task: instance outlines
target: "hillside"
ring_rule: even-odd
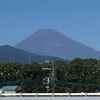
[[[15,62],[28,63],[37,62],[41,62],[46,60],[46,59],[51,61],[55,60],[59,60],[60,58],[55,57],[43,56],[39,56],[39,55],[27,52],[24,51],[19,49],[16,49],[8,45],[2,45],[4,46],[0,46],[0,63]]]
[[[77,57],[84,58],[96,58],[96,59],[100,58],[100,52],[93,49],[72,39],[68,37],[63,35],[57,31],[52,29],[40,29],[29,37],[23,40],[19,43],[16,46],[15,44],[15,48],[21,49],[29,52],[34,53],[41,55],[54,56],[59,57],[65,59],[65,58],[70,60]]]

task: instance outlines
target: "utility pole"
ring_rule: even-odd
[[[49,87],[50,81],[50,77],[45,77],[43,80],[43,84],[46,84],[47,94],[49,91]]]
[[[54,80],[56,79],[54,78],[55,72],[54,72],[54,67],[51,68],[42,68],[42,70],[49,70],[51,72],[51,76],[49,77],[44,78],[47,79],[47,82],[48,84],[47,84],[47,87],[49,87],[49,84],[50,82],[48,82],[48,80],[50,81],[50,77],[52,82],[53,94],[54,93]],[[48,89],[48,88],[47,89]]]
[[[15,60],[15,59],[13,54],[13,64]]]
[[[14,52],[13,50],[12,60],[14,64],[15,60],[15,58],[14,55],[15,57]]]
[[[28,56],[29,60],[29,64],[31,64],[31,61],[30,52]]]
[[[52,80],[53,92],[54,94],[54,86],[55,74],[54,75],[55,71],[54,73],[54,68],[52,68]]]

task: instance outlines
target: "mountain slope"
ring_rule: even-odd
[[[22,50],[18,49],[16,49],[8,45],[2,45],[4,46],[0,46],[0,63],[15,62],[27,63],[31,62],[29,63],[36,62],[41,62],[46,60],[46,59],[51,61],[54,60],[60,60],[60,58],[54,57],[44,56],[40,56],[32,53],[26,52]]]
[[[100,52],[97,51],[91,48],[76,41],[71,39],[68,37],[63,35],[55,30],[51,29],[40,29],[29,37],[19,43],[14,47],[17,48],[30,52],[35,53],[41,55],[56,56],[56,57],[65,58],[70,60],[76,57],[87,58],[99,58],[100,56]]]

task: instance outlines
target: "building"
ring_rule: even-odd
[[[0,90],[1,93],[21,93],[19,92],[24,93],[25,93],[25,90],[20,86],[3,86]]]

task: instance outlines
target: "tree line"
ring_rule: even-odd
[[[44,92],[58,92],[62,93],[73,92],[100,92],[100,61],[96,59],[91,58],[87,59],[76,58],[69,62],[62,60],[50,62],[44,62],[40,63],[34,62],[30,64],[15,63],[17,62],[12,63],[0,64],[0,88],[5,85],[19,85],[23,87],[26,91],[30,93],[39,92],[43,93]],[[52,70],[43,70],[43,68],[53,69],[54,67],[53,73]]]

